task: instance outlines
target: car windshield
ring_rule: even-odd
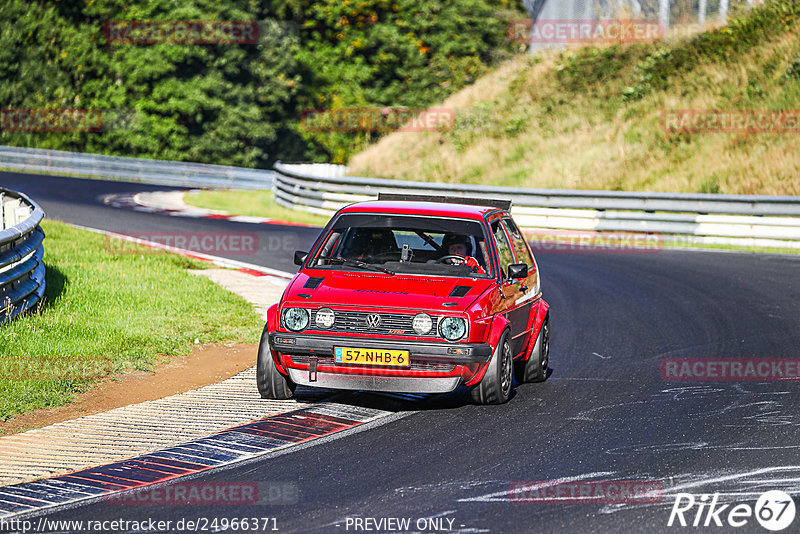
[[[483,229],[478,221],[440,217],[406,216],[375,214],[346,214],[336,220],[311,263],[310,267],[349,270],[375,270],[376,266],[393,273],[419,274],[445,276],[460,276],[489,277],[491,272]]]

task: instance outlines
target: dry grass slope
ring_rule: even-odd
[[[420,133],[408,132],[390,134],[349,161],[355,175],[444,182],[558,188],[800,195],[800,133],[673,133],[661,127],[664,110],[800,110],[800,0],[768,1],[763,7],[737,17],[728,26],[667,42],[578,47],[537,56],[515,58],[440,105],[457,109],[456,127],[449,131]]]

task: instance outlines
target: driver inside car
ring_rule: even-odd
[[[479,274],[486,274],[485,270],[472,255],[472,244],[469,236],[458,234],[447,234],[444,238],[442,244],[448,255],[464,257],[463,264],[471,268],[475,272]],[[453,264],[461,264],[463,261],[453,258],[447,262]]]
[[[355,230],[346,249],[345,256],[362,261],[367,261],[377,259],[375,258],[386,260],[388,255],[398,252],[396,240],[391,230],[376,228],[360,228]]]

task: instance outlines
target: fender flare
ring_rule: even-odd
[[[533,348],[534,348],[545,319],[549,317],[549,304],[544,299],[540,299],[535,313],[531,330],[531,335],[525,352],[525,356],[517,361],[526,362],[530,359]]]
[[[278,312],[279,304],[277,303],[269,307],[266,314],[267,318],[264,329],[267,333],[272,332],[276,332],[279,324],[278,317]],[[285,376],[289,375],[288,371],[281,362],[277,352],[271,350],[271,348],[269,349],[278,372]],[[268,344],[268,335],[265,340]]]
[[[492,348],[492,358],[503,335],[510,330],[510,323],[507,318],[498,314],[493,319],[490,328],[489,334],[487,338],[487,342]],[[471,378],[465,382],[465,386],[472,386],[478,383],[482,380],[491,361],[491,359],[479,367]]]

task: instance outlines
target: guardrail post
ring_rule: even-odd
[[[661,27],[662,31],[668,30],[670,25],[670,8],[671,8],[669,0],[659,0],[659,9],[658,13],[659,19],[659,24]]]
[[[729,4],[729,0],[720,0],[719,7],[719,19],[721,23],[727,23]]]

